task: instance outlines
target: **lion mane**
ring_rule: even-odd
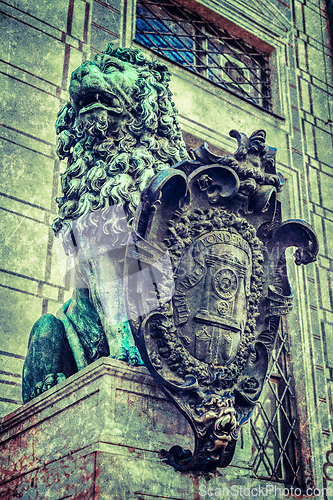
[[[92,214],[97,211],[101,211],[106,226],[113,223],[109,220],[110,207],[121,206],[125,213],[128,225],[132,222],[142,192],[150,178],[163,169],[172,166],[188,157],[177,119],[177,111],[168,85],[170,74],[166,66],[147,59],[140,49],[118,48],[114,50],[110,44],[105,52],[96,56],[93,62],[86,61],[72,74],[70,90],[71,100],[59,111],[56,123],[56,131],[58,136],[57,153],[60,159],[68,158],[67,170],[61,176],[63,196],[57,199],[59,212],[52,226],[56,234],[62,232],[65,250],[70,251],[70,235],[73,221],[79,218],[89,224],[93,224]]]

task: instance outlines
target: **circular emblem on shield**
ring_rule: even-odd
[[[213,287],[218,296],[224,299],[230,299],[236,294],[238,282],[237,277],[233,270],[229,269],[221,269],[215,274],[213,282]]]
[[[228,312],[229,308],[228,303],[224,301],[219,301],[221,302],[217,303],[217,306],[216,306],[218,314],[222,315],[220,316],[225,316]]]

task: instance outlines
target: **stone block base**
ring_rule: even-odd
[[[0,499],[47,500],[81,499],[86,500],[153,500],[157,499],[200,500],[199,488],[201,484],[208,485],[205,479],[177,472],[160,460],[159,452],[162,448],[167,449],[176,444],[193,449],[194,440],[192,431],[185,418],[161,392],[145,367],[133,368],[122,362],[106,358],[102,358],[86,368],[0,420]],[[208,483],[213,489],[231,484],[225,469]],[[242,473],[249,476],[248,469]]]

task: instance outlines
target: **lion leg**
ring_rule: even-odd
[[[140,365],[144,364],[136,347],[127,317],[125,298],[123,290],[123,264],[125,256],[128,233],[127,224],[120,242],[112,243],[112,239],[109,234],[101,231],[92,239],[86,236],[78,225],[75,232],[75,237],[79,250],[76,254],[76,262],[78,274],[82,276],[86,285],[89,289],[89,299],[92,303],[98,315],[103,328],[108,345],[110,358],[125,361],[132,365]],[[121,216],[125,215],[124,211]]]
[[[123,322],[110,328],[117,329],[117,334],[115,334],[116,342],[116,346],[110,348],[110,357],[118,360],[127,361],[129,365],[135,366],[139,366],[144,365],[140,354],[136,346],[128,321]],[[116,355],[112,355],[111,353],[117,353]],[[121,339],[119,344],[119,339]]]
[[[90,293],[91,299],[98,314],[106,336],[109,348],[109,357],[127,362],[131,365],[142,365],[144,364],[136,347],[130,327],[127,318],[124,293],[122,289],[123,271],[123,261],[125,253],[125,249],[122,246],[112,253],[112,259],[107,252],[94,255],[89,261],[90,271],[86,272],[87,280],[90,284]],[[81,262],[81,269],[85,268],[83,260]]]
[[[136,347],[132,332],[129,324],[127,320],[123,326],[125,334],[127,338],[128,352],[128,357],[127,362],[128,360],[129,365],[136,366],[144,365],[144,363],[139,352],[137,347]]]
[[[25,403],[47,390],[77,371],[76,365],[70,348],[68,344],[64,327],[61,321],[49,313],[39,318],[34,325],[31,332],[28,347],[28,351],[23,368],[23,375],[22,396]]]

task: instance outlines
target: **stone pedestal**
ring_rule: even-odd
[[[86,500],[153,500],[157,499],[202,500],[200,485],[208,485],[205,479],[195,477],[191,474],[180,474],[162,462],[158,452],[163,448],[167,449],[176,444],[193,450],[193,433],[187,421],[159,389],[146,369],[131,367],[124,363],[107,358],[102,358],[70,378],[0,420],[0,499],[47,500],[81,499]],[[209,486],[215,488],[230,485],[230,466],[210,481]],[[234,483],[237,475],[232,475]]]
[[[158,456],[160,448],[168,448],[176,443],[192,448],[192,432],[186,420],[161,392],[145,368],[133,368],[124,363],[106,358],[102,358],[67,380],[2,419],[0,430],[1,481],[0,499],[82,499],[126,500],[144,498],[147,491],[156,496],[168,490],[171,497],[177,492],[177,498],[187,498],[180,481],[180,475],[162,463]],[[169,484],[161,489],[160,477]],[[190,484],[188,491],[189,495],[194,486]]]

